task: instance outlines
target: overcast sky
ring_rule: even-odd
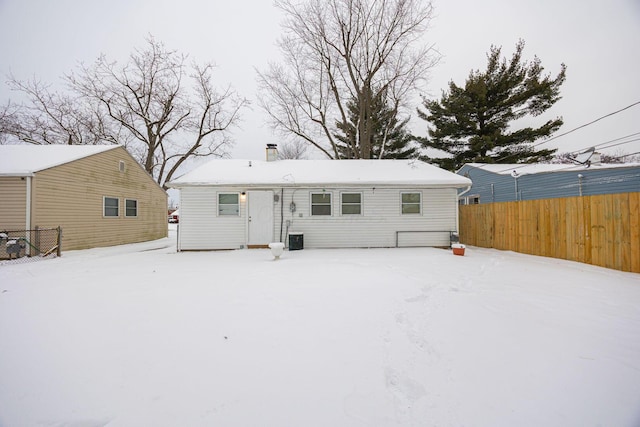
[[[35,77],[47,82],[59,83],[61,75],[74,69],[79,61],[91,62],[104,52],[109,58],[123,60],[151,34],[171,49],[176,49],[201,63],[211,61],[218,65],[216,73],[221,85],[231,83],[240,94],[252,100],[256,97],[256,68],[264,70],[269,60],[278,60],[279,54],[275,46],[280,30],[281,15],[270,0],[225,1],[113,0],[102,2],[86,0],[0,0],[0,74],[4,77],[10,72],[20,79]],[[563,98],[549,111],[549,116],[563,115],[565,124],[559,133],[563,133],[605,115],[640,101],[640,0],[541,0],[524,2],[516,0],[434,0],[436,14],[431,28],[425,35],[425,43],[434,43],[444,58],[433,71],[426,95],[438,98],[450,79],[461,85],[471,69],[485,69],[486,55],[491,45],[503,46],[503,54],[510,57],[519,38],[526,40],[524,58],[531,59],[537,54],[547,72],[555,76],[563,62],[567,65],[567,79],[561,90]],[[640,104],[551,142],[542,147],[557,148],[562,152],[578,150],[640,132]],[[231,153],[234,158],[264,158],[264,144],[278,141],[265,122],[265,116],[254,102],[254,111],[245,111],[241,129],[234,132],[236,144]],[[640,140],[601,151],[611,154],[621,151],[628,153],[640,151]],[[415,133],[425,134],[426,124],[415,116],[410,125]],[[3,79],[0,89],[0,103],[17,97],[9,91]],[[638,134],[619,142],[640,138]]]

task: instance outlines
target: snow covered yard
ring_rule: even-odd
[[[174,237],[155,242],[66,253],[60,259],[17,265],[0,265],[0,426],[505,426],[640,426],[640,276],[581,264],[471,247],[463,258],[441,249],[307,250],[288,252],[274,262],[269,250],[175,253]]]

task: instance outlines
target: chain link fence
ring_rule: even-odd
[[[33,230],[10,230],[0,231],[0,264],[29,262],[61,256],[61,243],[62,231],[59,226],[58,228],[37,228]]]

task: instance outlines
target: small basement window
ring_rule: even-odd
[[[341,215],[360,215],[362,212],[362,193],[341,193]]]
[[[103,217],[119,217],[119,199],[112,197],[103,197]]]
[[[401,210],[402,214],[421,214],[421,193],[417,192],[418,193],[401,193]]]
[[[311,193],[311,216],[330,216],[332,211],[331,198],[331,193]]]
[[[137,200],[131,199],[126,199],[125,202],[125,217],[137,217],[137,212],[138,208],[137,204]]]
[[[218,193],[218,216],[239,216],[239,198],[237,193]]]

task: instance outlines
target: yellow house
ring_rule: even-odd
[[[95,146],[73,145],[0,145],[0,232],[62,227],[62,250],[72,250],[117,245],[159,239],[167,236],[167,194],[122,146],[113,145]]]

